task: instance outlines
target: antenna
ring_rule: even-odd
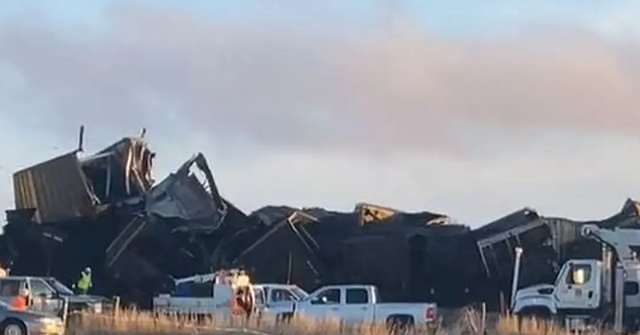
[[[83,152],[84,136],[84,125],[81,125],[79,133],[78,144],[77,152]]]
[[[141,134],[140,137],[141,139],[145,137],[146,133],[146,128],[142,128]]]

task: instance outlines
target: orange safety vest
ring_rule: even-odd
[[[231,310],[232,315],[237,316],[244,314],[244,310],[240,304],[238,300],[239,298],[238,296],[234,296],[231,300],[230,304]]]
[[[22,311],[26,310],[27,305],[26,298],[23,296],[18,296],[14,298],[11,305],[12,307],[18,310],[22,310]]]

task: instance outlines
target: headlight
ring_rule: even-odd
[[[102,303],[98,302],[99,303],[94,303],[91,305],[94,313],[102,313],[102,309],[103,309]]]
[[[37,319],[37,322],[43,325],[49,326],[53,326],[62,325],[62,321],[60,318],[48,317],[43,317],[45,318],[41,318]]]

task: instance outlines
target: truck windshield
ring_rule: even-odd
[[[291,287],[291,291],[295,296],[298,300],[302,300],[306,299],[309,295],[307,292],[296,286],[292,286],[294,287]]]
[[[61,295],[74,295],[74,292],[66,286],[57,280],[52,278],[48,278],[47,280],[46,278],[46,282],[53,287],[56,292]]]

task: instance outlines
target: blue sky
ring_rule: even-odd
[[[96,150],[123,136],[135,135],[145,126],[152,146],[158,153],[156,174],[165,176],[193,153],[201,150],[209,157],[223,194],[247,212],[265,204],[315,205],[347,210],[361,200],[412,210],[431,210],[448,213],[463,222],[476,226],[524,206],[537,207],[543,214],[588,219],[612,215],[627,198],[639,195],[640,177],[636,172],[640,160],[627,153],[640,149],[635,123],[640,122],[640,68],[637,64],[640,4],[632,1],[381,1],[324,1],[320,2],[276,1],[12,1],[0,1],[0,124],[6,125],[0,140],[11,144],[0,162],[0,206],[12,207],[11,172],[74,147],[78,125],[87,126],[87,149]]]
[[[505,0],[479,1],[464,0],[453,2],[446,1],[420,0],[389,1],[385,0],[363,0],[341,1],[331,0],[322,2],[321,7],[356,26],[378,23],[391,15],[401,13],[412,16],[427,30],[447,35],[506,34],[530,25],[550,24],[565,25],[605,31],[621,25],[628,29],[634,30],[640,14],[640,6],[636,1],[624,0],[609,2],[593,0],[582,1],[578,0],[556,1],[551,0],[514,2]],[[94,0],[90,1],[71,0],[55,1],[30,0],[26,1],[9,0],[0,3],[0,15],[10,16],[16,13],[38,11],[59,26],[103,27],[109,23],[106,16],[110,6],[124,3],[140,7],[186,10],[213,20],[219,19],[237,21],[258,20],[266,18],[301,24],[315,19],[317,4],[294,1],[277,2],[253,0],[223,1],[181,1],[175,0],[159,1],[143,0],[121,1]]]

